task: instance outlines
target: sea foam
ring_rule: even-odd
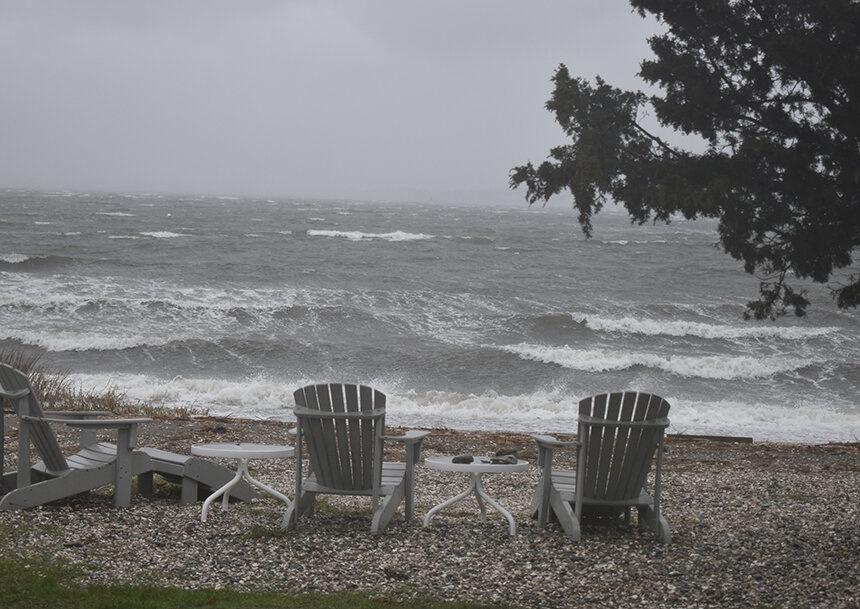
[[[779,373],[790,372],[815,363],[798,358],[780,357],[763,358],[748,356],[715,355],[693,356],[677,356],[624,350],[598,349],[588,350],[521,343],[517,345],[503,346],[502,350],[530,360],[561,366],[565,368],[590,372],[602,372],[623,370],[637,366],[658,369],[683,376],[725,380],[763,378]]]
[[[421,233],[410,233],[402,231],[397,231],[386,233],[370,233],[354,231],[322,230],[310,229],[307,232],[308,236],[318,236],[334,238],[338,237],[356,241],[379,239],[393,242],[432,239],[434,236]]]
[[[141,235],[155,238],[164,239],[172,238],[185,237],[190,236],[182,233],[178,233],[167,231],[153,231],[151,232],[140,232]]]
[[[27,331],[0,326],[0,340],[14,340],[25,344],[38,346],[50,352],[65,352],[102,351],[127,349],[144,346],[157,346],[167,344],[172,340],[169,336],[159,337],[147,336],[131,333],[120,333],[110,334],[94,332],[54,331],[43,330],[36,328]]]
[[[676,337],[691,336],[710,339],[742,339],[746,338],[769,339],[800,340],[836,333],[840,329],[833,327],[815,327],[809,328],[793,326],[739,326],[686,321],[647,319],[628,317],[611,318],[607,317],[582,315],[573,317],[585,320],[585,324],[590,328],[597,331],[656,336],[666,335]]]
[[[508,395],[491,392],[472,394],[435,390],[421,392],[404,388],[389,379],[375,379],[367,382],[388,395],[387,421],[388,425],[428,429],[443,428],[459,430],[510,431],[525,433],[575,433],[578,419],[578,400],[582,397],[561,389],[547,389],[528,394]],[[748,436],[758,441],[825,443],[830,442],[856,442],[860,437],[860,407],[836,410],[825,404],[774,405],[725,401],[708,402],[681,400],[669,395],[664,395],[671,405],[669,434]],[[236,381],[222,379],[178,377],[163,379],[141,374],[73,374],[67,378],[85,390],[101,391],[110,388],[118,390],[132,400],[171,407],[190,407],[208,411],[209,415],[295,422],[292,412],[294,390],[314,381],[304,378],[278,380],[261,377]]]
[[[8,254],[0,254],[0,262],[4,262],[10,264],[19,264],[27,261],[31,259],[31,257],[26,255],[14,253]]]

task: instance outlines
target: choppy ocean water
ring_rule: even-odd
[[[348,381],[372,384],[390,395],[388,422],[395,425],[546,432],[573,432],[578,398],[600,392],[633,388],[658,393],[673,403],[671,433],[747,435],[759,440],[818,442],[860,441],[860,311],[838,311],[825,288],[810,285],[814,305],[808,317],[765,322],[742,321],[743,304],[756,295],[757,281],[717,248],[713,221],[632,226],[625,215],[610,210],[599,217],[593,239],[583,239],[572,211],[561,202],[548,209],[330,201],[45,192],[0,190],[0,346],[32,349],[88,389],[112,386],[137,399],[209,409],[211,414],[291,420],[292,390],[309,382]]]

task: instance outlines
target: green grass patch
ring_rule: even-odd
[[[242,535],[243,539],[251,540],[272,538],[277,539],[296,537],[296,531],[283,528],[279,525],[267,526],[268,525],[253,524],[247,532]]]
[[[492,606],[465,602],[446,603],[432,599],[402,600],[384,598],[374,598],[368,595],[346,592],[324,594],[318,593],[243,592],[211,589],[194,590],[124,585],[101,585],[83,586],[76,582],[81,571],[46,560],[24,559],[18,560],[0,559],[0,598],[5,609],[191,609],[195,608],[252,609],[380,609],[398,606],[407,609],[480,609]]]
[[[370,517],[372,513],[369,503],[370,499],[368,497],[368,505],[364,506],[357,505],[349,507],[343,507],[334,505],[325,498],[318,497],[315,502],[314,509],[316,513],[323,514],[347,516],[357,516]]]
[[[16,524],[4,523],[0,523],[0,538],[7,542],[11,540],[38,535],[54,535],[60,532],[61,527],[54,523],[47,523],[39,524],[33,523],[21,522]]]
[[[463,509],[446,509],[441,511],[434,515],[441,515],[454,518],[462,518],[473,517],[477,514],[475,512]],[[498,515],[488,511],[487,516],[489,518]]]

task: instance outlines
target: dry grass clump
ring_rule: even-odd
[[[189,407],[170,407],[149,402],[135,401],[114,387],[108,387],[98,390],[86,390],[74,384],[68,377],[68,373],[51,369],[42,362],[40,354],[17,348],[0,349],[0,361],[9,365],[27,375],[34,390],[46,409],[65,410],[104,411],[121,416],[144,416],[159,419],[185,419],[195,416],[208,416],[208,410]]]

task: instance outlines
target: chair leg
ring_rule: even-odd
[[[189,504],[196,503],[198,499],[199,487],[198,481],[187,476],[183,476],[181,484],[181,491],[180,504]]]
[[[391,495],[383,498],[380,504],[373,514],[371,525],[371,533],[375,535],[383,532],[391,520],[405,496],[405,490],[401,483],[394,491]]]
[[[646,529],[651,530],[660,541],[668,546],[671,543],[672,533],[665,518],[661,515],[657,517],[655,510],[649,506],[638,506],[639,529],[642,530]]]
[[[299,515],[307,517],[313,516],[316,502],[316,493],[307,492],[303,492],[299,502],[298,513]]]
[[[114,503],[117,508],[130,506],[131,501],[132,461],[132,453],[130,441],[131,432],[129,428],[121,428],[117,430],[117,437],[115,471],[115,499]]]
[[[138,483],[138,491],[142,496],[151,497],[153,493],[153,472],[151,471],[139,473],[137,477]]]
[[[295,528],[297,524],[297,520],[298,514],[297,508],[298,500],[291,503],[287,508],[284,515],[282,522],[282,528],[290,530]]]
[[[578,520],[570,503],[562,500],[560,496],[556,491],[550,494],[550,512],[555,516],[565,533],[575,541],[579,541],[581,537],[579,520]]]
[[[544,528],[552,518],[552,510],[550,507],[550,493],[553,491],[551,483],[547,481],[546,476],[541,476],[532,498],[531,507],[533,518],[537,519],[539,527]]]
[[[312,516],[314,511],[314,507],[316,499],[316,493],[299,491],[300,495],[287,507],[282,522],[282,528],[288,529],[292,529],[296,527],[300,516]]]

